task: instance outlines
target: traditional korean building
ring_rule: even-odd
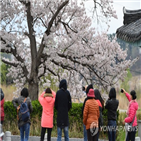
[[[125,6],[123,9],[124,16],[123,21],[124,19],[123,24],[125,25],[123,25],[117,29],[116,33],[117,37],[118,38],[123,40],[134,45],[134,46],[141,47],[141,9],[137,10],[129,10],[125,9]]]

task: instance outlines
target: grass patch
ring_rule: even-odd
[[[13,92],[16,91],[16,87],[14,85],[10,85],[6,86],[7,85],[1,85],[2,90],[3,90],[5,101],[12,101],[12,100],[14,96]]]
[[[124,130],[120,130],[117,132],[117,136],[116,141],[124,141],[126,137],[125,132]]]

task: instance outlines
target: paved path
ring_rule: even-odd
[[[128,112],[126,111],[128,110],[119,109],[119,112],[124,113]]]
[[[40,137],[36,136],[30,136],[29,139],[29,141],[40,141]],[[20,136],[14,135],[11,136],[11,141],[20,141]],[[84,139],[82,138],[71,138],[68,140],[73,141],[84,141]],[[57,141],[57,138],[56,137],[52,137],[51,140],[52,141]],[[101,141],[107,141],[105,140],[98,140]],[[46,137],[44,141],[47,141]],[[62,138],[62,141],[64,141],[64,138]]]

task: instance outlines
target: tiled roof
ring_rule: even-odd
[[[118,38],[119,38],[128,42],[135,42],[141,40],[141,9],[139,10],[127,10],[124,8],[123,7],[124,17],[124,25],[117,29],[116,33]]]

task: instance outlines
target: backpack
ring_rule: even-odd
[[[25,98],[23,103],[20,105],[20,110],[19,108],[21,115],[21,117],[23,121],[27,121],[29,119],[30,115],[30,114],[27,103],[25,102],[26,100],[26,98]]]

